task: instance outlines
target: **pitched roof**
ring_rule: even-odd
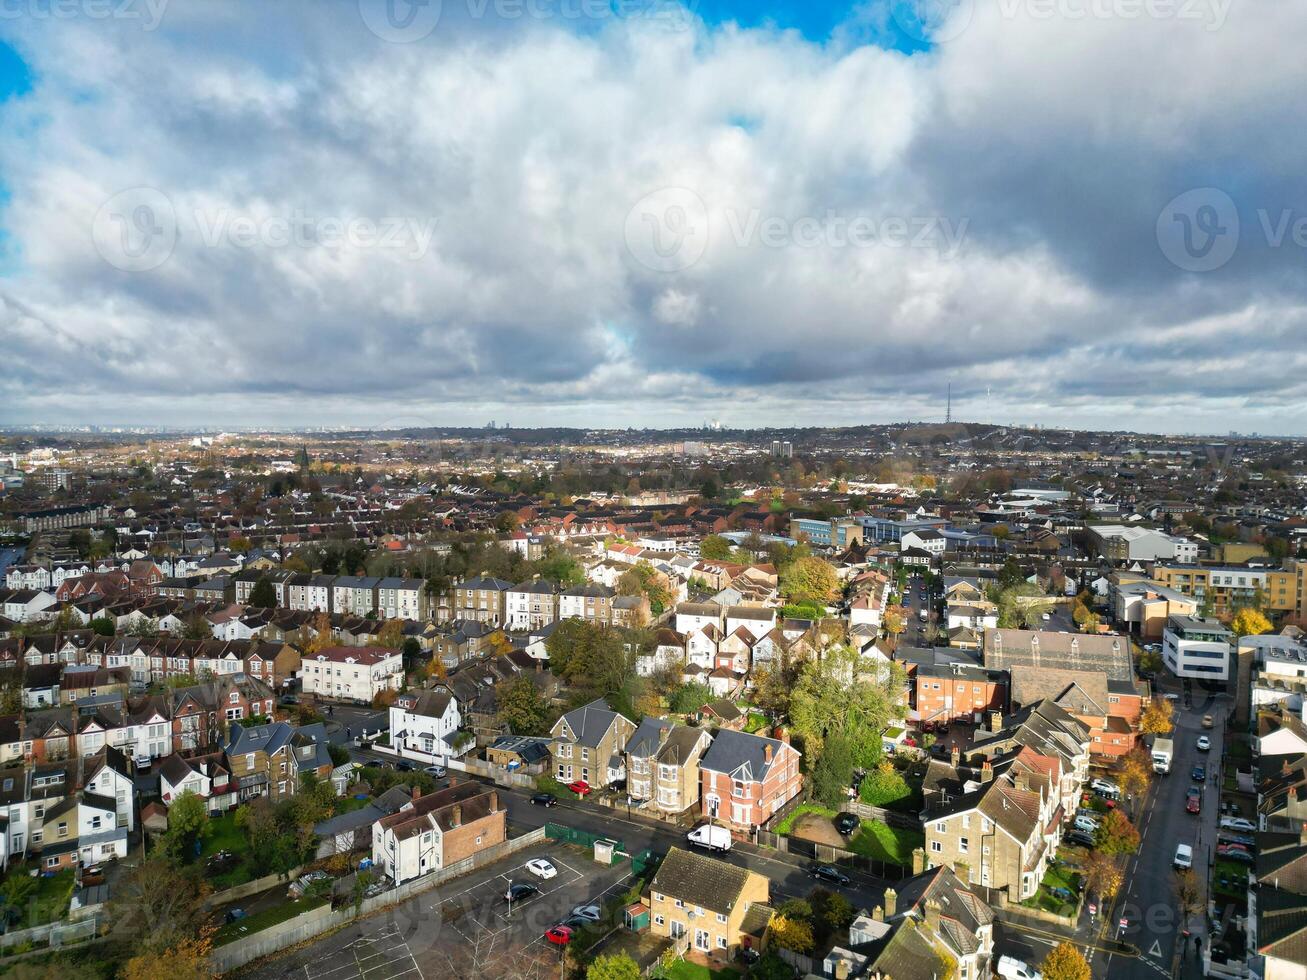
[[[748,879],[748,870],[720,860],[672,846],[650,885],[651,890],[665,894],[689,904],[722,913],[733,910]]]

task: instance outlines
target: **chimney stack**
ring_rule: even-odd
[[[415,803],[421,796],[421,788],[417,785],[413,785],[411,791],[411,798]]]
[[[848,980],[850,970],[850,966],[847,960],[841,958],[835,964],[834,975],[836,980]]]
[[[951,751],[951,764],[954,769],[959,767],[961,760],[961,751],[960,746],[954,744]]]
[[[932,931],[938,933],[939,929],[940,907],[938,903],[933,900],[928,900],[925,906],[925,921]]]
[[[980,782],[985,785],[993,780],[993,767],[987,759],[982,765],[980,775]]]
[[[998,732],[1002,730],[1002,716],[1000,711],[991,711],[989,714],[989,727],[991,732]]]
[[[770,764],[772,760],[772,745],[769,743],[764,746],[764,759],[765,763]]]
[[[462,826],[462,809],[461,804],[457,803],[452,806],[451,821],[451,826],[456,828]]]
[[[884,907],[877,905],[872,912],[872,917],[875,921],[882,922],[886,919]]]
[[[915,848],[912,853],[912,865],[913,875],[918,875],[924,872],[925,856],[924,848]]]
[[[892,918],[896,913],[896,902],[897,896],[896,891],[892,888],[887,888],[883,899],[885,915],[886,918]]]

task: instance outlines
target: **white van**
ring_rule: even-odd
[[[687,842],[694,846],[717,852],[730,851],[732,844],[732,838],[729,829],[720,826],[705,824],[689,832],[686,836]]]
[[[1178,870],[1186,870],[1192,867],[1193,850],[1190,845],[1181,843],[1177,846],[1173,862],[1174,867]]]
[[[996,970],[997,975],[1005,980],[1042,980],[1042,975],[1024,962],[1012,956],[1004,955],[999,958]]]
[[[1080,815],[1076,817],[1073,824],[1074,828],[1090,834],[1096,834],[1099,828],[1098,822],[1087,816]]]

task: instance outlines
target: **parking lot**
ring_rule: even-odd
[[[608,867],[595,863],[587,851],[549,841],[419,895],[400,906],[358,922],[336,934],[249,968],[242,976],[265,978],[301,977],[305,980],[419,980],[424,978],[557,975],[559,950],[543,939],[544,933],[567,917],[575,905],[612,903],[625,889],[630,875],[630,861]],[[509,907],[503,896],[510,885],[530,882],[540,888],[538,893]],[[557,869],[554,878],[540,879],[526,869],[527,862],[542,856]]]

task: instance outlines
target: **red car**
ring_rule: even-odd
[[[567,784],[567,788],[580,796],[584,796],[592,792],[588,783],[582,780],[577,780]]]
[[[1201,795],[1199,791],[1195,790],[1190,790],[1187,796],[1186,808],[1188,813],[1195,814],[1200,813],[1201,805]]]
[[[558,925],[545,932],[544,937],[549,943],[560,946],[565,946],[570,943],[573,936],[573,928],[563,925]]]

